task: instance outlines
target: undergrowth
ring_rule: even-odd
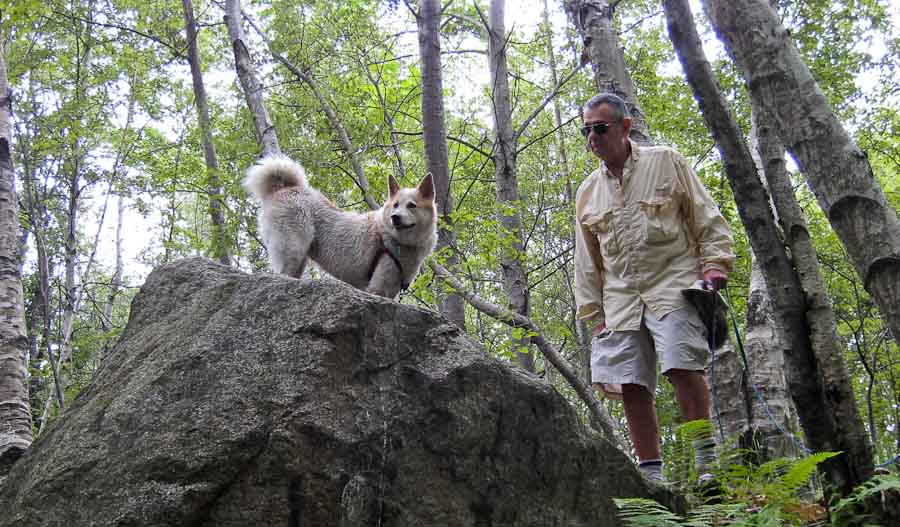
[[[678,431],[678,443],[685,446],[676,453],[671,472],[678,476],[673,486],[685,494],[691,507],[684,516],[673,513],[655,501],[639,498],[614,500],[623,524],[632,527],[780,527],[788,526],[847,527],[873,527],[883,525],[871,511],[885,504],[888,498],[896,503],[900,500],[900,475],[896,472],[878,474],[857,488],[848,496],[826,508],[820,494],[809,484],[818,464],[841,453],[837,452],[820,452],[794,459],[780,458],[757,465],[749,465],[744,460],[753,458],[745,451],[726,444],[720,464],[715,471],[719,492],[713,499],[704,498],[699,488],[688,482],[697,480],[692,468],[693,454],[688,446],[691,439],[711,433],[710,423],[701,421],[684,424]]]

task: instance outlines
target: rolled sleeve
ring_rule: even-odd
[[[675,165],[678,178],[684,186],[687,195],[685,211],[687,227],[698,244],[701,271],[718,270],[728,274],[733,270],[734,256],[732,252],[732,235],[730,226],[721,214],[718,208],[698,177],[685,158],[675,153]]]

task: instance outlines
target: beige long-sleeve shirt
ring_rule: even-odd
[[[685,158],[671,148],[658,146],[644,147],[631,143],[631,154],[625,164],[621,181],[603,164],[579,186],[576,198],[575,296],[579,317],[592,327],[602,321],[612,330],[639,330],[645,305],[657,318],[686,305],[681,290],[690,287],[710,269],[731,272],[733,262],[731,229]]]

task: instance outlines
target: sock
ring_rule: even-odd
[[[705,477],[712,477],[708,475],[719,460],[715,449],[716,443],[713,437],[699,438],[691,442],[695,452],[695,468],[701,480]]]
[[[640,471],[649,479],[661,482],[665,481],[665,478],[663,474],[663,463],[661,459],[648,459],[640,462],[638,466]]]

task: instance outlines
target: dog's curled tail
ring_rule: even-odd
[[[264,158],[248,170],[247,176],[243,183],[244,188],[260,200],[266,199],[277,191],[283,188],[296,187],[305,188],[307,184],[304,170],[300,165],[285,156],[278,155]]]

